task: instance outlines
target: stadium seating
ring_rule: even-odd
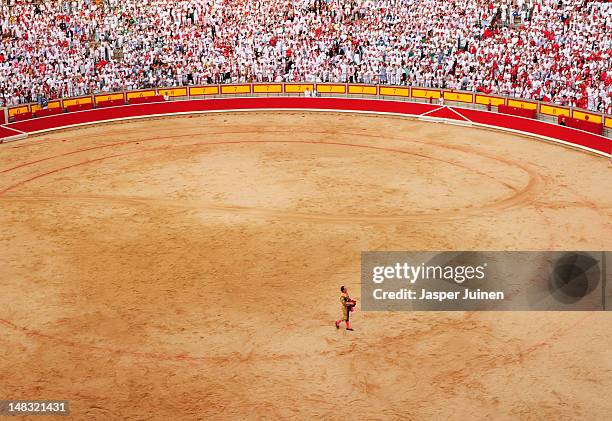
[[[391,0],[346,2],[341,0],[280,2],[256,0],[213,2],[205,0],[175,1],[157,0],[129,2],[110,0],[104,2],[77,0],[70,2],[51,0],[46,2],[0,2],[0,16],[15,16],[0,23],[0,35],[4,41],[0,48],[0,106],[36,102],[40,94],[49,100],[107,92],[193,85],[262,82],[327,82],[417,86],[428,88],[467,91],[537,100],[612,114],[612,38],[610,34],[612,3],[576,0]]]

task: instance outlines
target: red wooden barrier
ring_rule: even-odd
[[[27,120],[33,118],[33,113],[29,111],[27,112],[16,114],[13,117],[13,121],[16,122]]]
[[[125,105],[125,101],[122,99],[115,99],[117,100],[102,101],[98,102],[97,107],[98,108],[102,108]]]
[[[93,104],[91,103],[86,103],[82,104],[77,104],[66,107],[66,111],[70,113],[71,112],[88,110],[93,109]]]
[[[563,121],[565,126],[582,130],[601,135],[603,134],[603,124],[600,124],[586,121],[568,117],[562,116],[558,116],[558,123],[562,125]]]
[[[129,99],[129,104],[141,104],[146,103],[159,102],[164,101],[164,97],[161,95],[153,95],[155,96],[137,97]]]
[[[89,111],[52,116],[9,124],[8,128],[28,133],[44,131],[74,125],[94,123],[116,119],[137,118],[153,115],[244,109],[301,109],[334,110],[400,114],[415,116],[420,116],[439,109],[437,105],[410,102],[335,98],[269,97],[259,98],[229,98],[202,100],[163,101],[137,106],[124,106],[91,110]],[[596,134],[533,119],[472,109],[449,107],[456,113],[474,123],[492,127],[511,130],[557,140],[610,155],[612,140]]]
[[[41,117],[60,114],[63,112],[63,108],[57,107],[55,108],[40,109],[35,112],[36,117]]]
[[[497,110],[501,113],[511,115],[535,119],[537,118],[537,114],[536,110],[532,110],[524,108],[512,107],[503,105],[499,105]]]

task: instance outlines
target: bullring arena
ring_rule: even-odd
[[[271,106],[250,109],[174,114],[113,121],[30,134],[27,139],[0,145],[0,277],[4,291],[0,298],[1,395],[17,399],[68,399],[73,419],[178,419],[245,418],[344,419],[358,413],[358,419],[462,419],[469,418],[530,419],[606,419],[610,414],[609,392],[612,388],[610,314],[606,312],[355,312],[353,333],[332,327],[338,313],[337,288],[344,283],[358,298],[361,250],[612,250],[612,176],[609,157],[520,134],[452,120],[452,108],[419,104],[437,110],[438,122],[393,113],[340,110],[305,98],[293,98],[295,109]]]

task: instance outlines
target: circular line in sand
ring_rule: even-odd
[[[406,221],[425,218],[442,219],[462,219],[488,211],[495,211],[525,204],[538,183],[531,173],[527,172],[529,179],[527,185],[520,189],[481,171],[459,163],[434,157],[430,155],[399,149],[375,146],[337,142],[305,141],[261,140],[263,141],[242,141],[198,142],[189,144],[173,145],[168,145],[106,156],[99,158],[91,159],[36,175],[9,186],[0,192],[0,197],[10,200],[21,196],[6,196],[5,194],[23,185],[42,178],[77,167],[83,166],[115,158],[142,153],[173,148],[222,145],[251,144],[307,144],[362,148],[409,155],[424,159],[433,160],[449,165],[455,166],[493,180],[516,193],[499,200],[475,207],[470,205],[464,207],[452,209],[416,212],[403,214],[387,215],[365,215],[295,212],[278,209],[266,209],[228,204],[222,204],[203,202],[187,202],[179,203],[175,201],[165,199],[139,198],[124,198],[113,196],[81,196],[73,195],[69,196],[53,195],[20,197],[23,199],[36,200],[37,197],[49,200],[54,198],[63,199],[112,200],[144,204],[142,203],[189,208],[200,208],[230,212],[237,212],[278,218],[325,222],[384,223]],[[125,142],[107,146],[108,147],[125,145]],[[13,168],[15,169],[22,167],[28,163]],[[74,154],[80,151],[74,151],[68,154]],[[86,148],[87,152],[94,148]]]

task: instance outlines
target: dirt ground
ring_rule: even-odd
[[[612,167],[607,159],[541,141],[490,131],[395,118],[333,113],[222,113],[138,121],[58,132],[0,146],[0,399],[69,399],[73,419],[305,419],[609,419],[612,409],[612,313],[493,312],[489,313],[443,312],[353,313],[354,332],[337,331],[332,324],[339,315],[338,287],[344,283],[358,299],[361,250],[612,250]]]

